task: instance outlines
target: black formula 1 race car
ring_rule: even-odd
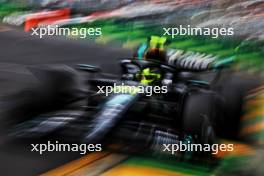
[[[66,66],[55,66],[30,69],[44,83],[39,86],[27,90],[14,96],[16,100],[10,104],[11,108],[7,111],[6,116],[12,125],[8,135],[18,138],[42,138],[49,137],[72,142],[97,143],[107,143],[120,142],[130,144],[134,148],[145,149],[149,148],[153,149],[162,144],[174,144],[180,141],[191,143],[214,144],[217,136],[223,136],[230,125],[226,125],[226,121],[230,116],[229,110],[225,104],[227,103],[225,96],[215,86],[225,64],[233,60],[229,58],[225,61],[220,62],[210,56],[174,50],[165,62],[149,59],[132,58],[120,60],[122,71],[121,77],[111,77],[103,73],[99,67],[85,64],[80,64],[73,68]]]

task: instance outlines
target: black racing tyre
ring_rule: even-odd
[[[262,79],[256,75],[250,75],[245,72],[234,72],[230,70],[223,70],[221,74],[220,78],[211,88],[218,93],[222,97],[223,101],[223,113],[224,113],[222,117],[217,119],[216,123],[217,123],[216,131],[218,136],[225,138],[232,139],[238,139],[238,136],[240,124],[240,118],[242,114],[242,110],[243,100],[246,95],[248,91],[255,88],[263,83]]]
[[[7,97],[8,101],[6,104],[8,105],[5,112],[3,112],[4,120],[7,124],[7,125],[11,125],[22,122],[31,118],[39,114],[48,112],[67,107],[67,106],[71,105],[78,106],[82,106],[78,102],[87,97],[86,88],[89,88],[84,85],[84,81],[80,78],[78,73],[74,69],[67,66],[60,65],[58,66],[48,66],[37,68],[33,68],[32,71],[33,75],[37,77],[39,81],[36,85],[27,87],[27,88]]]
[[[204,144],[210,144],[214,143],[215,138],[215,134],[212,122],[216,117],[216,108],[215,102],[216,100],[213,93],[207,92],[192,92],[186,99],[184,105],[182,116],[182,126],[184,134],[193,136],[197,142]]]

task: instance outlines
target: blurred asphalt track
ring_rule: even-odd
[[[34,79],[27,69],[27,66],[49,64],[62,64],[73,65],[79,63],[86,63],[100,65],[106,72],[113,73],[117,72],[119,68],[116,59],[124,57],[126,58],[132,55],[131,51],[116,48],[109,46],[105,46],[97,45],[91,42],[76,40],[71,40],[64,37],[57,37],[40,39],[26,34],[21,30],[13,29],[0,25],[0,97],[25,86]],[[8,141],[2,134],[0,128],[0,175],[11,176],[19,175],[24,176],[37,175],[57,167],[81,156],[73,152],[58,153],[52,152],[41,155],[37,153],[30,152],[32,146],[28,145],[23,145]],[[0,109],[4,107],[0,104]]]

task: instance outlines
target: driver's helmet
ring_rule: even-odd
[[[148,41],[148,42],[141,45],[138,49],[136,54],[136,58],[141,60],[142,59],[146,59],[146,60],[150,59],[151,60],[155,60],[161,62],[165,62],[166,60],[166,53],[165,46],[167,39],[166,37],[151,36]]]
[[[136,59],[143,60],[154,60],[163,63],[167,62],[166,61],[166,54],[165,45],[167,40],[166,37],[151,36],[148,40],[148,42],[146,43],[144,43],[139,47],[135,56]],[[161,79],[161,74],[159,69],[151,68],[146,68],[137,74],[137,79],[140,80],[141,84],[147,85],[159,83]]]
[[[154,68],[146,68],[142,70],[141,73],[139,73],[136,75],[138,80],[140,80],[140,83],[144,85],[148,85],[156,83],[160,80],[161,76],[160,70],[158,70]]]

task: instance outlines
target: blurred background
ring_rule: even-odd
[[[87,63],[101,66],[106,73],[113,74],[119,73],[120,69],[116,63],[118,58],[130,58],[141,43],[146,42],[148,37],[153,35],[162,36],[164,27],[178,27],[182,25],[189,25],[193,27],[209,28],[234,27],[234,36],[220,36],[215,39],[210,36],[177,36],[171,40],[167,48],[216,56],[220,61],[234,56],[235,61],[230,68],[237,82],[243,82],[244,88],[234,85],[224,85],[233,87],[233,91],[243,92],[242,97],[238,102],[241,103],[240,130],[239,139],[218,139],[223,143],[235,143],[235,150],[231,153],[222,153],[217,156],[217,160],[213,162],[197,158],[195,162],[188,162],[181,158],[163,157],[152,153],[138,156],[131,156],[126,153],[107,152],[93,153],[84,156],[71,152],[66,153],[52,152],[41,156],[37,153],[30,152],[30,146],[17,141],[10,140],[4,132],[5,124],[1,119],[0,132],[0,175],[97,175],[130,176],[201,175],[264,175],[263,167],[264,155],[263,147],[264,131],[264,113],[263,88],[262,83],[264,63],[264,34],[263,30],[264,24],[264,0],[259,0],[124,0],[0,0],[0,95],[1,101],[0,106],[3,111],[7,107],[5,96],[36,83],[36,78],[28,69],[28,67],[63,64],[70,66],[80,63]],[[82,38],[75,35],[55,36],[46,36],[42,39],[36,36],[32,36],[30,29],[46,25],[57,25],[62,28],[101,28],[103,35],[93,35]]]

